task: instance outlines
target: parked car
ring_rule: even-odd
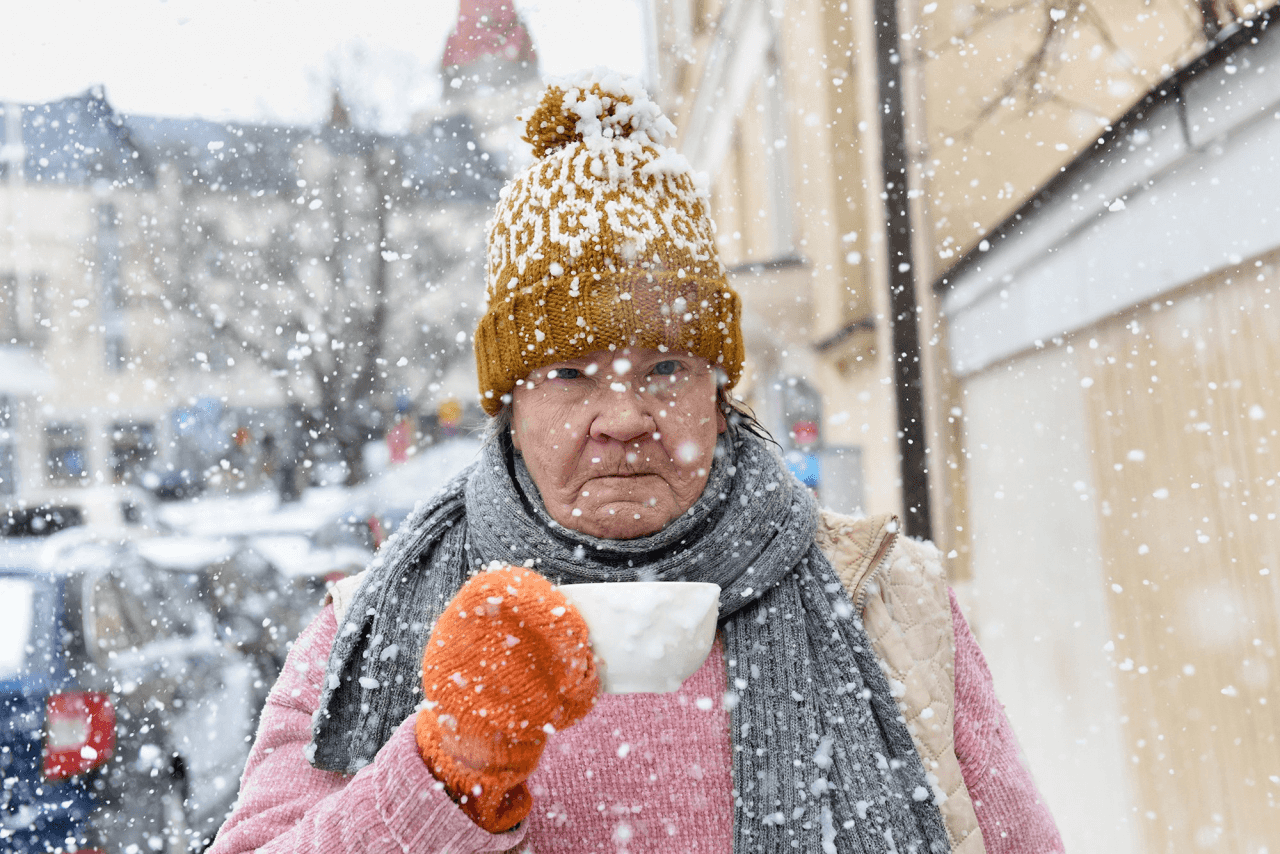
[[[143,487],[147,489],[160,501],[177,501],[186,500],[201,494],[207,486],[202,474],[187,469],[158,472],[147,472],[140,480]]]
[[[142,558],[133,546],[79,528],[42,538],[10,538],[0,542],[0,775],[5,780],[0,796],[0,850],[23,854],[40,851],[175,852],[198,851],[209,843],[233,803],[257,712],[254,663],[219,640],[213,616],[198,598],[198,587],[187,574],[163,571]]]
[[[289,644],[318,610],[323,593],[313,597],[304,595],[260,549],[255,549],[247,538],[172,535],[139,541],[136,546],[139,554],[151,564],[174,574],[187,576],[182,582],[197,591],[198,598],[212,613],[218,635],[225,643],[253,659],[259,668],[262,682],[267,688],[273,683],[284,663]]]
[[[365,549],[371,556],[409,515],[418,503],[431,498],[433,494],[479,456],[483,441],[476,437],[460,437],[423,449],[405,462],[392,465],[352,490],[342,511],[325,522],[312,535],[318,547],[355,546]]]
[[[154,497],[144,489],[128,485],[102,485],[59,489],[42,489],[24,497],[6,499],[0,505],[0,536],[46,536],[64,528],[84,525],[130,537],[146,536],[167,531],[167,525],[159,518]]]
[[[84,512],[80,506],[42,503],[36,504],[8,503],[0,514],[0,537],[35,537],[48,536],[59,531],[84,524]]]
[[[246,539],[254,551],[269,559],[285,579],[288,598],[293,602],[295,630],[292,635],[283,634],[287,642],[303,629],[320,610],[329,586],[342,578],[361,572],[373,553],[363,545],[354,543],[332,544],[318,543],[313,535],[293,533],[257,534]]]

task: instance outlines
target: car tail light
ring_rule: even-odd
[[[52,695],[47,699],[43,767],[43,775],[50,780],[61,780],[84,773],[106,762],[110,757],[115,745],[115,710],[107,696],[98,692],[66,692]]]

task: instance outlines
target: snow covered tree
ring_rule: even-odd
[[[314,451],[327,445],[346,466],[348,484],[363,477],[363,445],[380,435],[398,400],[425,402],[468,350],[466,334],[474,325],[482,262],[482,225],[501,177],[495,163],[476,146],[465,119],[438,120],[424,134],[388,136],[351,128],[336,96],[333,121],[319,130],[244,128],[205,165],[171,174],[151,227],[155,273],[165,286],[168,308],[183,320],[194,356],[216,372],[250,358],[279,386],[283,403],[306,415],[300,442]],[[287,151],[287,169],[269,153]]]

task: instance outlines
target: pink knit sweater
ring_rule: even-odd
[[[721,705],[727,673],[719,643],[700,670],[674,694],[602,695],[595,709],[579,725],[553,736],[530,786],[536,802],[528,820],[505,834],[491,834],[472,824],[435,781],[417,754],[411,719],[403,724],[370,765],[352,777],[315,769],[304,758],[329,653],[337,628],[333,607],[326,607],[299,639],[269,697],[244,775],[238,804],[209,854],[340,852],[344,854],[410,854],[519,851],[542,852],[732,852],[731,754],[727,713]],[[993,692],[989,670],[952,596],[956,644],[956,749],[989,854],[1042,854],[1063,850],[1059,833],[1020,757],[1013,733]]]

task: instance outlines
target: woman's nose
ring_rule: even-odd
[[[648,404],[629,387],[622,389],[614,387],[609,394],[601,395],[600,410],[591,423],[590,434],[592,439],[629,442],[655,432],[656,424],[653,416],[648,410]]]

